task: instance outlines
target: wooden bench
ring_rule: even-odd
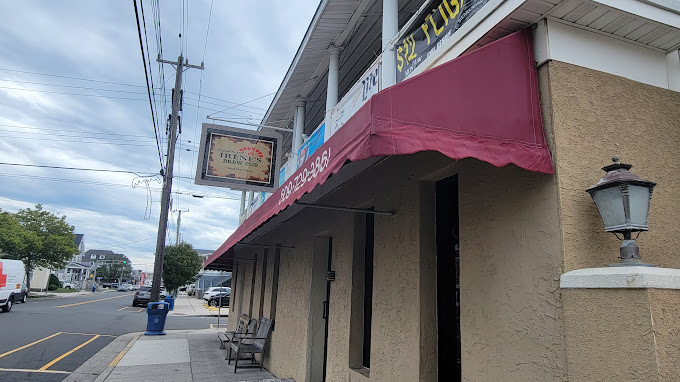
[[[240,340],[235,342],[231,342],[228,354],[227,353],[228,365],[231,361],[232,351],[236,351],[235,358],[234,374],[236,372],[238,367],[239,355],[242,353],[246,354],[250,352],[252,363],[259,364],[261,371],[263,368],[263,362],[264,358],[262,356],[262,361],[258,363],[255,358],[255,354],[263,354],[271,328],[272,322],[270,318],[262,317],[258,326],[257,332],[252,334],[249,336],[240,338]]]
[[[257,321],[258,320],[249,318],[249,316],[245,314],[241,314],[239,317],[239,321],[237,325],[237,329],[233,331],[218,332],[218,338],[220,341],[220,349],[225,349],[225,343],[231,343],[238,340],[241,337],[250,334],[254,332]]]

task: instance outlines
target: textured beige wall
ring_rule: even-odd
[[[312,264],[312,251],[311,242],[295,241],[295,249],[287,249],[282,251],[281,257],[275,329],[272,333],[269,361],[267,368],[277,376],[293,378],[297,381],[305,381],[307,362],[307,323],[309,315],[310,271]]]
[[[655,333],[651,318],[649,291],[644,289],[567,289],[562,291],[563,295],[569,364],[569,382],[614,381],[659,381],[659,370],[655,353]]]
[[[676,254],[680,243],[679,229],[680,225],[680,157],[680,93],[651,86],[620,77],[573,65],[553,61],[548,64],[550,103],[542,108],[553,122],[553,129],[549,133],[553,140],[553,153],[559,185],[559,198],[561,206],[565,271],[584,268],[605,266],[609,263],[617,262],[619,242],[612,234],[606,234],[601,219],[591,198],[584,190],[599,180],[605,173],[599,168],[611,163],[612,154],[618,154],[624,162],[634,165],[632,171],[641,177],[658,183],[653,195],[649,220],[650,231],[641,234],[638,241],[644,261],[664,267],[680,268],[680,257]],[[542,67],[542,91],[548,78]]]
[[[467,160],[461,167],[459,176],[460,232],[462,370],[464,381],[567,381],[567,371],[562,306],[558,279],[562,273],[562,262],[555,180],[553,176],[531,173],[512,166],[497,168],[479,161]]]
[[[656,353],[658,357],[659,373],[659,381],[666,382],[677,381],[680,375],[680,291],[676,290],[651,289],[649,292],[656,347]]]

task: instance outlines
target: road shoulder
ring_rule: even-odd
[[[114,360],[122,358],[118,356],[127,349],[129,350],[142,333],[129,333],[118,337],[100,351],[94,355],[66,378],[62,382],[91,382],[99,380],[104,380],[111,372],[115,366],[110,366]]]

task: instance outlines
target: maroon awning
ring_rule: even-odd
[[[475,158],[499,167],[512,163],[526,170],[551,174],[553,170],[551,155],[545,141],[541,115],[536,71],[530,30],[524,30],[513,34],[389,88],[375,95],[328,140],[215,251],[205,262],[207,268],[251,232],[327,179],[329,175],[337,173],[346,161],[357,161],[373,157],[410,154],[423,151],[437,151],[453,159]]]

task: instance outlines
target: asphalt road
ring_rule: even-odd
[[[146,330],[147,315],[145,309],[131,307],[133,293],[125,292],[109,292],[100,294],[58,298],[31,299],[25,304],[16,304],[9,313],[0,313],[0,380],[4,382],[15,381],[61,381],[96,353],[120,335],[133,332],[141,332]],[[201,329],[210,327],[210,324],[216,322],[215,318],[169,316],[164,329]]]

